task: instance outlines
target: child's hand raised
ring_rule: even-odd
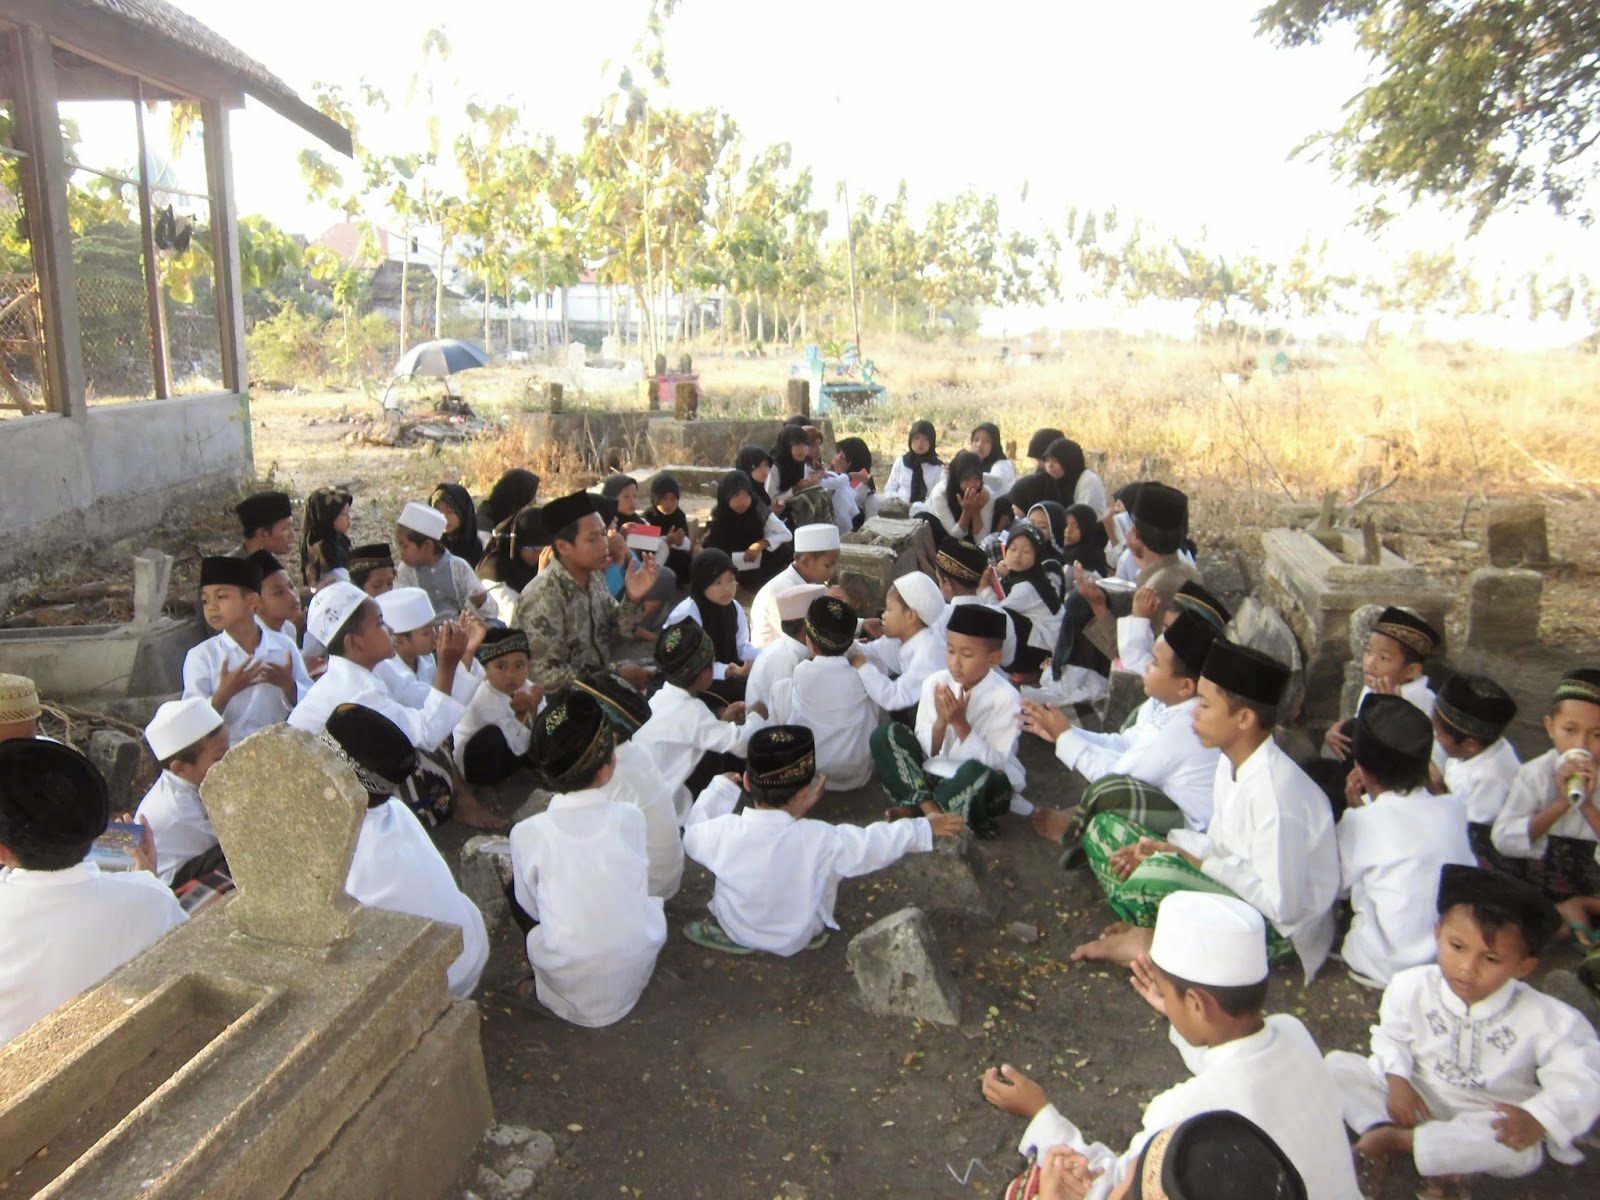
[[[1138,956],[1130,965],[1131,970],[1130,982],[1134,990],[1156,1011],[1164,1016],[1166,1015],[1165,1001],[1161,989],[1156,967],[1148,953]]]
[[[1147,586],[1137,588],[1132,601],[1132,616],[1152,621],[1160,612],[1163,606],[1160,595],[1154,589]]]
[[[998,1068],[991,1068],[982,1075],[982,1092],[986,1100],[1001,1110],[1030,1120],[1049,1103],[1047,1095],[1041,1087],[1009,1064],[1003,1064]]]
[[[1104,591],[1086,572],[1080,562],[1074,562],[1074,585],[1076,590],[1090,606],[1096,617],[1103,614],[1108,610]]]
[[[512,694],[510,700],[513,711],[519,717],[536,713],[544,697],[544,688],[536,684]]]
[[[822,797],[826,786],[826,775],[819,774],[794,797],[788,807],[788,812],[797,819],[806,816]]]
[[[928,815],[927,819],[935,837],[958,837],[966,827],[966,822],[960,813],[945,812]]]
[[[487,625],[476,613],[464,612],[461,617],[460,622],[466,638],[463,654],[464,660],[473,658],[486,637]]]
[[[259,682],[267,664],[261,660],[251,658],[230,671],[226,664],[222,665],[218,686],[213,697],[219,708],[224,705],[235,696]]]
[[[1493,1106],[1498,1115],[1490,1123],[1496,1130],[1496,1140],[1515,1151],[1523,1151],[1537,1144],[1545,1138],[1546,1131],[1542,1124],[1525,1110],[1514,1105],[1501,1103]]]

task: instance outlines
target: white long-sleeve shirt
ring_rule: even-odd
[[[1092,783],[1108,775],[1129,775],[1159,789],[1182,810],[1187,828],[1203,832],[1210,823],[1220,750],[1204,747],[1194,733],[1192,719],[1197,700],[1193,698],[1171,707],[1149,698],[1136,709],[1134,725],[1127,732],[1095,733],[1071,726],[1056,740],[1056,758],[1069,769],[1077,771]]]
[[[1341,883],[1335,831],[1326,795],[1269,737],[1235,773],[1227,756],[1219,758],[1214,782],[1212,819],[1205,834],[1183,829],[1168,835],[1171,844],[1200,858],[1202,870],[1256,908],[1284,936],[1294,944],[1308,982],[1327,958],[1334,934],[1334,907]]]
[[[860,511],[854,486],[847,474],[828,472],[822,476],[821,485],[832,498],[834,523],[842,535],[853,531],[855,518]]]
[[[648,982],[667,932],[661,897],[650,896],[646,817],[636,806],[612,798],[611,785],[555,796],[546,810],[517,824],[509,834],[516,902],[539,923],[527,934],[526,946],[539,1000],[561,1018],[586,1027],[609,1026],[629,1014]]]
[[[782,623],[778,605],[778,597],[791,588],[803,585],[808,582],[792,564],[768,581],[757,593],[751,603],[749,618],[749,642],[757,648],[764,648],[784,636],[781,627]]]
[[[950,688],[959,699],[964,690],[954,682],[947,669],[931,674],[924,682],[916,714],[915,733],[926,756],[924,771],[943,778],[952,777],[965,761],[976,761],[1007,776],[1017,794],[1021,795],[1027,779],[1018,755],[1020,696],[1015,687],[994,671],[969,690],[966,717],[970,730],[966,739],[959,739],[955,730],[947,725],[942,742],[935,747],[932,736],[938,717],[934,694],[940,684]]]
[[[519,757],[527,754],[533,729],[514,712],[511,696],[486,683],[476,689],[454,729],[453,755],[458,770],[465,771],[464,754],[467,744],[474,735],[492,725],[500,730],[510,751]],[[531,692],[532,684],[525,681],[520,691]]]
[[[984,485],[997,497],[1007,495],[1016,481],[1017,475],[1015,464],[1009,459],[1001,458],[983,473]]]
[[[1128,616],[1117,618],[1117,636],[1118,656],[1122,669],[1130,672],[1143,673],[1153,660],[1153,650],[1156,637],[1152,621],[1145,617]]]
[[[1465,807],[1467,821],[1472,824],[1492,825],[1507,801],[1512,783],[1522,765],[1515,749],[1506,739],[1500,738],[1471,759],[1450,757],[1446,760],[1442,773],[1447,791],[1461,799]]]
[[[1541,811],[1556,800],[1556,766],[1560,754],[1553,748],[1544,754],[1522,765],[1514,777],[1505,804],[1493,823],[1491,837],[1495,850],[1510,857],[1538,859],[1545,855],[1552,837],[1592,841],[1600,840],[1582,810],[1593,802],[1566,810],[1537,841],[1530,838],[1531,821]]]
[[[1372,1027],[1370,1064],[1380,1079],[1392,1073],[1411,1082],[1439,1122],[1465,1112],[1483,1112],[1502,1102],[1523,1108],[1545,1128],[1544,1146],[1552,1158],[1570,1165],[1584,1160],[1574,1143],[1600,1118],[1600,1041],[1588,1020],[1575,1009],[1515,979],[1469,1008],[1449,987],[1438,965],[1429,963],[1398,973],[1383,994],[1377,1025]]]
[[[882,494],[885,499],[897,499],[911,505],[912,471],[905,465],[903,456],[895,456],[888,481]],[[925,494],[931,497],[937,489],[946,468],[937,462],[921,465],[925,486]]]
[[[1344,1127],[1339,1091],[1325,1067],[1315,1041],[1299,1020],[1287,1014],[1272,1014],[1257,1033],[1212,1047],[1193,1047],[1172,1028],[1168,1035],[1193,1077],[1155,1096],[1144,1110],[1141,1128],[1121,1155],[1100,1143],[1089,1144],[1076,1126],[1049,1104],[1031,1120],[1019,1144],[1020,1153],[1043,1152],[1051,1146],[1067,1145],[1088,1157],[1091,1169],[1102,1171],[1087,1194],[1093,1200],[1102,1200],[1127,1177],[1147,1143],[1162,1130],[1203,1113],[1220,1110],[1239,1113],[1258,1124],[1296,1167],[1312,1200],[1357,1200],[1361,1196]]]
[[[1465,809],[1459,798],[1417,790],[1405,793],[1385,792],[1358,807],[1347,808],[1337,826],[1342,894],[1350,896],[1354,917],[1341,951],[1346,963],[1361,976],[1385,985],[1399,971],[1431,961],[1437,956],[1434,907],[1426,901],[1436,892],[1441,869],[1446,864],[1474,865],[1476,861],[1468,839]]]
[[[420,656],[414,668],[407,666],[403,659],[395,655],[379,663],[371,670],[394,699],[408,707],[421,708],[427,701],[428,694],[432,689],[437,665],[432,654]],[[463,706],[469,704],[484,679],[481,666],[474,660],[460,663],[452,679],[450,696]]]
[[[611,789],[614,799],[631,804],[644,815],[646,823],[646,852],[649,863],[648,890],[650,895],[666,900],[675,895],[680,888],[683,868],[683,852],[680,828],[682,821],[675,802],[674,789],[663,788],[655,757],[647,746],[630,741],[616,745],[615,787]]]
[[[864,786],[873,776],[874,766],[868,741],[882,714],[869,696],[860,674],[845,657],[820,655],[796,666],[791,680],[778,682],[773,689],[772,714],[774,723],[804,725],[814,733],[817,773],[826,775],[828,790],[848,790]]]
[[[95,864],[86,862],[59,871],[37,871],[15,868],[0,872],[0,1046],[6,1043],[137,955],[185,920],[185,914],[170,889],[146,870],[103,875]]]
[[[289,716],[288,725],[315,734],[323,731],[328,717],[339,704],[352,703],[371,708],[396,724],[419,750],[434,751],[451,735],[465,707],[445,693],[431,688],[421,709],[407,706],[396,699],[373,672],[341,656],[330,656],[325,672]]]
[[[467,1000],[476,989],[489,954],[488,937],[480,910],[458,887],[449,867],[416,815],[402,802],[393,798],[366,811],[347,878],[346,892],[366,906],[418,916],[456,926],[461,932],[464,948],[447,970],[447,985],[452,996]]]
[[[773,690],[778,681],[792,678],[794,669],[799,663],[809,660],[809,647],[784,634],[773,642],[760,649],[746,681],[746,703],[751,704],[762,702],[770,706]]]
[[[718,719],[699,697],[672,683],[665,683],[650,700],[652,715],[633,736],[633,741],[647,746],[656,761],[664,782],[671,781],[671,787],[681,787],[705,753],[715,752],[744,756],[750,736],[766,723],[757,714],[748,714],[743,725]]]
[[[975,541],[986,535],[992,528],[995,500],[992,491],[980,512],[974,527],[969,534],[958,530],[959,522],[956,513],[952,511],[947,496],[951,481],[947,474],[940,482],[937,488],[930,488],[926,502],[911,505],[910,511],[913,516],[925,514],[938,525],[942,536],[955,536]]]
[[[1080,475],[1074,489],[1073,505],[1086,505],[1093,509],[1097,516],[1103,519],[1109,508],[1109,502],[1106,487],[1102,478],[1092,470],[1085,469]]]
[[[217,847],[218,839],[200,798],[199,787],[164,769],[139,803],[134,818],[148,821],[157,851],[156,875],[170,887],[176,872],[192,859]]]
[[[293,643],[288,637],[270,630],[258,618],[257,628],[260,639],[254,654],[247,653],[229,633],[223,631],[191,648],[185,656],[183,668],[183,698],[202,697],[209,700],[219,689],[223,667],[233,670],[252,660],[289,665],[294,675],[297,701],[303,699],[313,686]],[[234,695],[221,712],[232,745],[267,726],[285,721],[293,706],[280,688],[262,680]]]
[[[986,594],[985,600],[990,606],[1009,610],[1027,618],[1030,623],[1029,646],[1053,652],[1064,613],[1064,604],[1059,604],[1053,613],[1032,582],[1020,582],[1002,597],[995,597],[991,590]]]
[[[957,595],[950,598],[936,628],[941,642],[947,639],[949,621],[954,610],[963,604],[982,604],[986,602],[981,595]],[[1008,664],[1014,662],[1016,651],[1016,640],[1015,627],[1008,614],[1005,636],[1002,649],[1001,664]]]
[[[736,617],[736,646],[739,662],[745,662],[757,659],[761,649],[751,641],[749,620],[742,605],[735,600],[732,604]],[[692,595],[679,602],[669,615],[664,625],[672,625],[686,619],[703,626],[702,616],[695,599]],[[728,663],[713,662],[713,679],[718,680],[726,679]]]
[[[729,937],[739,944],[785,957],[796,953],[825,928],[838,929],[833,912],[840,880],[867,874],[892,864],[909,852],[932,850],[932,829],[925,818],[862,827],[795,818],[782,809],[749,808],[738,814],[723,815],[689,825],[684,834],[685,852],[717,876],[710,910]]]
[[[881,708],[890,712],[911,708],[920,700],[922,685],[931,674],[946,667],[947,650],[941,624],[921,629],[903,643],[898,639],[885,637],[864,644],[861,648],[868,661],[859,671],[868,696]]]

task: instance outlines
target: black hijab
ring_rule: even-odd
[[[797,444],[806,446],[809,453],[810,439],[805,427],[787,423],[781,429],[772,452],[772,458],[777,476],[777,493],[790,492],[805,478],[807,464],[805,460],[796,461],[792,455],[792,450]]]
[[[753,544],[764,539],[766,517],[769,510],[756,494],[757,485],[743,471],[736,469],[726,473],[719,482],[716,503],[708,523],[703,546],[721,550],[729,555],[742,554]],[[752,503],[744,513],[733,512],[728,502],[741,491],[752,495]]]
[[[610,476],[603,482],[601,495],[616,502],[622,493],[631,485],[636,488],[635,509],[634,514],[621,514],[619,509],[617,519],[624,524],[640,523],[643,519],[637,503],[637,481],[630,475],[618,473]]]
[[[1060,430],[1052,428],[1043,428],[1034,432],[1030,438],[1027,450],[1028,457],[1038,460],[1045,458],[1052,444],[1056,441],[1064,438],[1065,434]]]
[[[1062,561],[1064,569],[1069,570],[1074,562],[1081,563],[1086,572],[1097,572],[1104,577],[1109,577],[1112,573],[1106,554],[1109,537],[1105,526],[1090,505],[1072,505],[1067,511],[1077,524],[1080,534],[1079,542],[1071,546],[1065,546],[1066,554]]]
[[[981,431],[988,434],[990,441],[991,449],[989,455],[981,459],[982,465],[985,472],[990,472],[997,462],[1006,460],[1006,455],[1001,443],[1000,431],[997,424],[992,422],[983,422],[973,428],[969,437],[969,444],[972,437]]]
[[[478,535],[478,527],[475,507],[470,493],[458,483],[441,483],[434,489],[429,504],[436,509],[447,507],[458,516],[459,523],[455,531],[447,531],[440,541],[450,553],[476,567],[483,556],[484,549]]]
[[[836,449],[845,456],[850,473],[864,472],[868,473],[867,484],[870,493],[877,491],[871,476],[873,468],[873,459],[871,451],[867,444],[862,438],[851,436],[836,441]]]
[[[982,469],[981,461],[975,453],[969,450],[962,450],[951,459],[945,484],[946,504],[953,517],[951,527],[953,531],[962,514],[961,505],[961,484],[964,478],[978,477],[981,483]],[[985,534],[988,530],[972,530],[974,541]]]
[[[334,523],[341,512],[352,504],[352,494],[339,489],[322,487],[314,490],[306,501],[301,547],[301,568],[306,587],[314,587],[323,576],[338,568],[348,568],[351,545],[348,536],[335,530]]]
[[[744,474],[754,497],[760,505],[766,508],[771,508],[770,495],[765,485],[755,480],[753,473],[763,465],[770,465],[773,461],[772,455],[762,447],[751,445],[742,448],[736,457],[735,468]]]
[[[1065,561],[1065,531],[1069,510],[1064,506],[1053,500],[1045,500],[1038,502],[1029,508],[1026,515],[1030,518],[1034,508],[1042,509],[1047,517],[1050,544],[1048,556],[1059,562]]]
[[[514,517],[523,509],[535,502],[540,484],[540,477],[527,469],[513,468],[505,472],[493,486],[489,494],[479,507],[477,515],[479,528],[493,529]]]
[[[1082,450],[1078,443],[1066,438],[1057,438],[1047,450],[1045,458],[1054,461],[1061,466],[1063,474],[1056,482],[1059,502],[1069,508],[1076,503],[1075,493],[1078,481],[1086,469],[1086,461]]]
[[[727,552],[714,547],[700,550],[693,558],[690,573],[690,594],[700,615],[700,623],[712,641],[715,662],[726,663],[739,663],[736,602],[717,604],[707,599],[706,589],[728,572],[737,572],[732,559]]]
[[[1061,573],[1051,558],[1045,535],[1030,523],[1020,522],[1014,525],[1007,536],[1007,545],[1013,539],[1020,537],[1028,539],[1033,545],[1035,553],[1035,564],[1026,572],[1007,571],[1002,580],[1002,588],[1008,596],[1019,583],[1027,582],[1031,584],[1052,614],[1059,612],[1063,602],[1063,586]]]
[[[908,434],[907,451],[900,459],[911,474],[911,503],[925,502],[927,498],[927,486],[922,468],[926,465],[943,465],[936,452],[936,432],[932,422],[925,420],[918,420],[913,423]],[[919,434],[928,438],[929,448],[927,452],[919,454],[911,448],[911,443]]]
[[[537,562],[530,564],[524,562],[520,552],[524,549],[540,549],[550,541],[545,530],[539,505],[531,504],[519,512],[507,518],[496,526],[479,567],[480,579],[500,582],[519,594],[538,573]]]

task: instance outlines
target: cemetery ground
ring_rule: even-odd
[[[547,1131],[558,1153],[525,1194],[690,1197],[998,1196],[1023,1162],[1014,1151],[1023,1123],[987,1106],[977,1088],[982,1070],[1006,1061],[1034,1077],[1088,1135],[1120,1147],[1137,1126],[1141,1102],[1183,1076],[1162,1019],[1133,994],[1124,971],[1068,962],[1070,951],[1110,919],[1091,876],[1057,869],[1056,852],[1014,818],[979,848],[1000,900],[999,914],[931,913],[940,952],[962,995],[959,1028],[867,1014],[845,964],[851,936],[928,893],[893,871],[840,886],[837,931],[823,948],[786,959],[720,956],[685,941],[681,926],[703,912],[712,883],[693,863],[667,911],[669,935],[653,980],[631,1016],[606,1030],[584,1030],[519,1010],[495,994],[526,970],[520,937],[509,923],[496,928],[481,1004],[485,1058],[498,1121]],[[1546,569],[1540,646],[1504,667],[1524,709],[1518,740],[1533,754],[1540,705],[1563,668],[1600,659],[1595,547],[1600,513],[1591,437],[1600,396],[1594,357],[1454,360],[1441,350],[1420,364],[1385,355],[1248,380],[1192,349],[1116,345],[1033,366],[999,366],[989,357],[893,355],[880,359],[894,399],[880,413],[840,418],[835,433],[863,432],[877,453],[881,481],[913,415],[933,418],[950,453],[978,420],[993,419],[1022,444],[1035,426],[1057,425],[1105,458],[1110,485],[1156,475],[1188,490],[1199,549],[1259,579],[1260,534],[1290,501],[1315,505],[1326,487],[1349,499],[1382,486],[1367,504],[1387,545],[1457,592],[1448,637],[1458,644],[1465,616],[1465,576],[1480,565],[1486,501],[1544,499],[1555,566]],[[375,400],[352,391],[254,394],[253,429],[257,470],[301,495],[323,482],[355,485],[354,541],[390,539],[399,505],[454,477],[480,495],[502,468],[529,464],[544,477],[544,495],[593,480],[567,450],[523,462],[514,436],[422,450],[348,444],[346,416],[372,413]],[[1331,962],[1308,988],[1296,969],[1275,971],[1268,1008],[1301,1016],[1324,1049],[1362,1049],[1378,1000]],[[122,619],[126,553],[63,561],[63,576],[9,601],[6,616],[51,623]],[[782,361],[701,359],[705,415],[781,411]],[[178,512],[149,540],[178,556],[172,607],[188,607],[200,553],[222,551],[238,536],[226,514]],[[1600,1162],[1573,1168],[1549,1165],[1531,1181],[1476,1183],[1476,1197],[1587,1198],[1600,1186]],[[456,386],[484,415],[513,417],[527,369],[459,375]],[[1076,794],[1040,742],[1024,739],[1032,801],[1066,805]],[[872,787],[826,797],[815,816],[864,824],[882,813],[883,796]],[[492,797],[507,816],[524,802],[531,779]],[[450,862],[472,831],[445,826],[437,839]],[[1383,1194],[1411,1196],[1416,1181],[1402,1165]],[[1572,966],[1577,955],[1564,946],[1547,956],[1548,967]],[[489,1200],[495,1193],[469,1174],[460,1186]],[[568,397],[601,408],[603,397]],[[686,496],[692,515],[708,502]]]

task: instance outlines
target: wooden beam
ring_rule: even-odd
[[[165,314],[160,281],[160,263],[153,233],[155,214],[151,194],[148,165],[149,161],[144,125],[143,83],[135,79],[134,84],[137,96],[133,114],[136,124],[137,146],[139,156],[137,188],[141,218],[141,237],[154,392],[156,398],[165,399],[171,395],[171,384]]]
[[[202,105],[208,188],[211,198],[210,226],[222,368],[226,390],[242,395],[246,475],[253,474],[253,446],[248,397],[248,382],[241,265],[231,163],[231,115],[224,105],[212,100]]]
[[[63,415],[81,419],[86,413],[86,390],[68,210],[68,178],[56,106],[55,77],[49,40],[39,28],[22,28],[17,40],[22,87],[12,103],[17,104],[22,147],[31,157],[21,160],[34,265],[39,280],[46,356],[46,385],[52,408]]]

